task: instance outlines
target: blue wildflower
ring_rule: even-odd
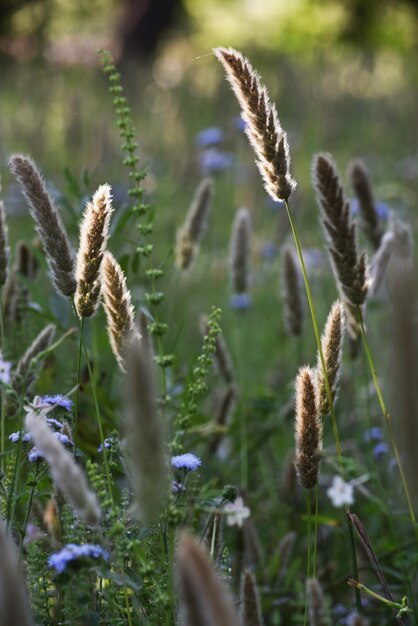
[[[379,427],[372,427],[372,428],[368,430],[363,434],[363,438],[365,442],[369,442],[374,440],[378,440],[378,441],[383,439],[383,432],[381,428]]]
[[[98,545],[88,544],[80,545],[69,543],[61,551],[53,554],[48,559],[48,566],[55,569],[59,573],[63,573],[65,570],[68,564],[79,559],[88,558],[92,558],[97,559],[102,558],[107,561],[109,558],[109,553],[100,546]]]
[[[69,398],[61,394],[56,394],[54,395],[47,395],[42,397],[42,401],[48,404],[57,405],[67,410],[67,411],[71,411],[73,405],[73,401]]]
[[[232,166],[233,160],[232,154],[223,152],[215,148],[211,148],[201,152],[199,156],[199,162],[201,170],[204,175],[214,174],[222,172]]]
[[[35,447],[34,446],[30,452],[29,451],[28,458],[29,462],[33,463],[39,460],[43,460],[43,456],[39,450]]]
[[[216,145],[222,142],[224,137],[224,133],[220,128],[216,127],[209,127],[199,132],[196,138],[196,142],[198,146],[202,148],[206,148],[210,146]]]
[[[113,438],[109,437],[111,438],[106,438],[104,441],[104,446],[106,449],[110,449],[112,447],[113,439]],[[102,452],[103,451],[103,447],[101,443],[98,448],[98,452]]]
[[[49,425],[54,427],[59,430],[63,428],[63,424],[59,421],[53,418],[47,418],[47,421]]]
[[[387,443],[383,442],[380,442],[374,447],[373,452],[374,459],[377,460],[389,453],[389,447]]]
[[[243,310],[249,308],[251,301],[250,295],[247,293],[236,293],[231,296],[230,300],[230,304],[231,308],[238,310]]]
[[[171,462],[172,467],[179,469],[184,469],[188,471],[195,471],[201,466],[202,462],[200,458],[191,453],[185,453],[185,454],[174,456],[172,457]]]
[[[172,481],[172,492],[173,494],[177,494],[185,491],[186,490],[184,486],[181,482],[176,481]]]
[[[55,432],[55,437],[65,446],[72,446],[74,445],[67,435],[59,432]]]

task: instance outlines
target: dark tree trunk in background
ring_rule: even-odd
[[[174,27],[185,14],[183,0],[124,0],[124,11],[119,26],[119,34],[122,50],[122,56],[125,58],[129,57],[148,56],[154,52],[161,38],[170,28]]]
[[[13,14],[22,8],[26,5],[31,4],[39,0],[0,0],[0,35],[7,33],[9,28],[10,20]]]

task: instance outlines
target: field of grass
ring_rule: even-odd
[[[240,108],[215,57],[177,44],[148,67],[124,67],[120,77],[113,70],[25,66],[4,67],[0,114],[2,186],[11,257],[0,233],[0,268],[3,273],[1,425],[1,516],[0,623],[222,626],[364,624],[417,623],[417,526],[418,486],[415,449],[418,434],[416,290],[412,235],[416,227],[416,182],[418,173],[415,69],[400,55],[323,54],[292,63],[284,54],[245,51],[260,72],[290,141],[291,173],[298,185],[288,198],[321,336],[331,307],[339,297],[348,312],[337,393],[331,410],[320,416],[324,438],[306,453],[320,474],[311,489],[302,487],[295,468],[295,383],[300,367],[310,364],[315,388],[322,369],[301,269],[285,203],[271,200],[265,190],[240,118]],[[54,229],[53,241],[44,239],[53,219],[30,189],[38,236],[21,191],[28,174],[13,176],[6,164],[15,151],[30,154],[43,174],[76,252],[82,214],[100,184],[110,183],[113,200],[109,240],[104,242],[126,274],[126,287],[105,269],[93,279],[102,282],[104,300],[93,317],[80,315],[72,295],[53,288],[50,278],[63,261],[62,242]],[[342,279],[334,276],[311,172],[313,156],[321,151],[334,155],[357,230],[358,247],[368,252],[368,295],[361,308],[348,302]],[[371,243],[367,223],[345,170],[354,157],[364,159],[375,195],[376,229],[388,244],[385,254]],[[186,216],[200,182],[207,176],[212,193],[205,229],[201,225],[189,268],[179,267],[179,228],[191,237]],[[239,209],[247,209],[251,228],[231,244],[231,231]],[[102,250],[90,240],[77,254],[77,263],[87,250],[87,269],[101,263]],[[304,405],[307,419],[316,420],[299,384],[299,428]],[[36,337],[51,323],[56,333],[37,346]],[[141,329],[142,338],[132,346],[123,338]],[[372,293],[376,267],[384,273],[381,285]],[[288,249],[295,265],[286,271],[283,254]],[[292,334],[288,323],[297,315],[301,330]],[[128,298],[132,298],[136,331],[132,326]]]

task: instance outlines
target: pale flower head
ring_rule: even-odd
[[[242,497],[238,496],[234,502],[230,502],[224,505],[223,512],[226,513],[226,521],[229,526],[233,526],[235,525],[241,528],[244,520],[250,516],[250,509],[244,505]]]
[[[349,482],[345,482],[339,475],[334,476],[332,484],[327,490],[327,496],[331,499],[332,503],[335,507],[340,507],[344,505],[352,505],[354,502],[354,489],[353,485]]]
[[[0,350],[0,383],[10,384],[11,380],[11,376],[10,372],[12,364],[13,363],[5,361],[1,352]]]

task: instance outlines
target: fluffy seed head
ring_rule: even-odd
[[[0,521],[0,552],[1,556],[0,563],[0,624],[3,626],[32,626],[33,622],[30,612],[30,603],[19,568],[19,560],[16,548],[13,544],[12,536],[7,534],[6,526],[2,519]]]
[[[231,280],[234,293],[239,294],[246,293],[249,288],[249,274],[250,252],[251,230],[251,220],[249,211],[245,208],[241,208],[236,214],[233,225],[231,237],[230,254]]]
[[[36,447],[41,453],[48,464],[53,481],[60,490],[72,508],[85,523],[92,526],[99,524],[101,517],[101,512],[96,497],[89,488],[84,474],[75,461],[73,456],[60,442],[49,427],[43,414],[35,410],[29,410],[26,416],[25,426],[30,434]]]
[[[208,177],[202,180],[196,191],[184,222],[177,232],[176,241],[176,265],[181,271],[189,267],[197,253],[199,241],[202,239],[207,227],[207,221],[211,206],[213,194],[213,180]]]
[[[373,191],[369,175],[366,166],[362,160],[356,159],[349,164],[348,171],[348,175],[355,194],[358,199],[362,222],[363,227],[370,241],[376,250],[379,248],[383,234],[382,230],[380,226],[374,198]]]
[[[157,392],[154,377],[154,366],[148,342],[137,338],[132,339],[127,351],[128,397],[125,424],[126,448],[129,459],[133,477],[133,486],[140,517],[144,520],[151,520],[156,518],[161,512],[165,504],[168,480],[168,464],[166,456],[164,431],[158,408]]]
[[[310,626],[326,626],[327,623],[324,598],[321,585],[316,578],[312,578],[307,581],[309,609],[309,622]]]
[[[286,134],[281,126],[275,106],[271,102],[266,88],[249,62],[241,53],[231,48],[215,48],[214,53],[225,69],[226,75],[238,100],[242,110],[242,117],[246,124],[246,133],[255,153],[257,166],[263,179],[267,192],[275,201],[288,199],[296,184],[290,175],[289,169],[290,163],[289,148]]]
[[[76,273],[77,287],[75,295],[75,307],[80,318],[93,316],[99,305],[99,298],[101,286],[99,274],[103,256],[108,242],[110,220],[113,210],[111,202],[111,188],[107,183],[98,188],[91,201],[87,203],[80,229],[80,242],[76,262]]]
[[[56,328],[54,325],[50,324],[43,329],[33,341],[19,361],[17,365],[13,379],[13,386],[18,393],[25,389],[28,390],[35,380],[35,374],[33,366],[33,360],[37,358],[44,351],[49,347],[52,342]]]
[[[263,624],[260,605],[260,601],[255,579],[250,570],[246,569],[242,577],[241,590],[242,612],[241,622],[242,620],[242,626],[262,626]]]
[[[282,263],[281,282],[285,321],[288,332],[292,335],[299,336],[302,332],[304,317],[304,311],[301,290],[301,279],[299,270],[294,255],[293,248],[289,245],[284,245],[281,257]]]
[[[313,167],[313,182],[317,192],[318,203],[321,210],[323,228],[329,244],[329,252],[332,265],[339,289],[347,300],[355,305],[362,305],[366,299],[368,286],[367,273],[367,259],[365,253],[358,254],[356,239],[356,229],[351,220],[349,203],[345,200],[342,187],[336,167],[330,155],[324,154],[315,155]]]
[[[48,264],[52,281],[56,289],[64,296],[72,296],[76,289],[76,281],[74,275],[74,264],[73,253],[65,230],[57,209],[48,192],[44,181],[39,171],[31,158],[22,154],[13,154],[9,161],[10,169],[20,184],[24,196],[29,206],[29,210],[36,224],[36,229],[39,235]]]
[[[111,253],[107,252],[104,255],[101,268],[101,276],[103,300],[104,307],[107,319],[107,326],[108,334],[112,349],[120,368],[125,372],[126,343],[132,334],[136,333],[134,319],[134,308],[131,302],[131,295],[126,285],[126,280],[121,268]]]
[[[386,273],[395,245],[395,234],[391,231],[387,231],[383,236],[379,247],[373,256],[370,262],[369,279],[370,283],[369,288],[370,295],[375,295],[379,290],[384,280]]]
[[[177,558],[177,567],[180,589],[180,625],[185,626],[238,626],[239,622],[231,596],[225,585],[216,574],[204,550],[198,542],[187,533],[183,532],[180,537]]]
[[[327,319],[324,332],[321,341],[323,354],[333,403],[335,402],[338,389],[338,383],[340,378],[342,353],[345,331],[345,322],[344,307],[341,302],[336,301],[332,306]],[[319,402],[319,410],[321,416],[330,413],[331,409],[327,395],[323,370],[321,360],[318,353],[317,367],[316,367]]]
[[[311,368],[305,366],[300,369],[296,379],[296,413],[295,436],[296,452],[295,465],[301,485],[307,489],[314,488],[318,480],[320,460],[320,455],[322,448],[322,426],[319,413],[316,384],[316,377]]]

